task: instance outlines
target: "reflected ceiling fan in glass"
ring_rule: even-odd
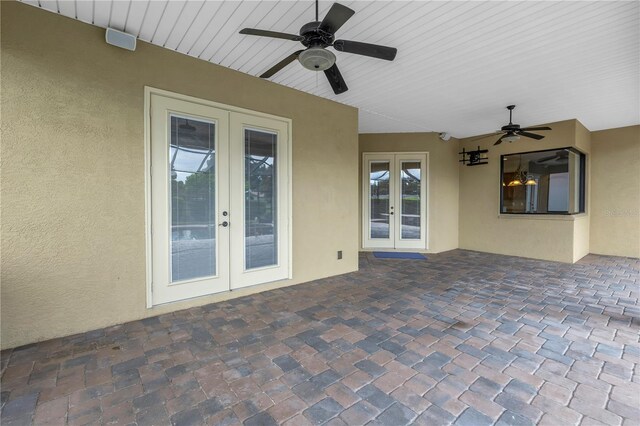
[[[196,128],[192,125],[190,124],[188,119],[185,119],[185,123],[183,123],[178,126],[181,131],[191,132],[195,132],[196,130]]]
[[[555,152],[553,155],[545,157],[539,160],[537,160],[537,163],[541,163],[540,164],[549,162],[564,163],[568,160],[569,155],[569,151],[565,149]]]

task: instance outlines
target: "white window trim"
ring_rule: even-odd
[[[286,160],[289,171],[288,188],[288,239],[289,248],[288,253],[288,279],[293,279],[293,179],[292,154],[293,150],[292,137],[293,133],[292,120],[287,118],[203,99],[156,88],[144,86],[144,158],[145,180],[145,244],[146,252],[145,256],[146,266],[146,309],[154,309],[152,294],[152,231],[151,208],[151,108],[151,95],[157,95],[227,110],[231,112],[235,112],[282,121],[287,123],[289,129],[286,142],[288,147]],[[179,301],[169,303],[181,303]]]

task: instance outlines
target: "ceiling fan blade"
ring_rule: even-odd
[[[378,45],[359,42],[346,40],[336,40],[332,46],[337,50],[343,52],[362,55],[376,58],[390,61],[394,61],[398,49],[385,46]]]
[[[490,137],[493,137],[503,132],[501,131],[496,131],[496,132],[475,137],[469,141],[472,142]]]
[[[520,129],[520,130],[525,131],[536,131],[549,130],[553,130],[549,127],[544,126],[542,127],[529,127]]]
[[[301,41],[305,38],[299,35],[271,31],[256,29],[248,28],[243,28],[239,33],[241,34],[267,37],[276,38],[294,41]]]
[[[298,55],[303,51],[300,50],[293,53],[285,58],[263,73],[259,78],[269,78],[289,64],[298,58]]]
[[[346,92],[348,88],[336,64],[333,65],[333,66],[326,70],[324,72],[335,94],[340,94]]]
[[[526,132],[521,130],[516,133],[522,136],[538,140],[543,139],[545,136]]]
[[[505,136],[508,136],[505,134],[501,136],[494,144],[494,146],[497,145],[501,144],[502,141]]]
[[[355,12],[351,9],[338,3],[334,3],[320,24],[318,29],[334,34],[347,20],[351,18]]]

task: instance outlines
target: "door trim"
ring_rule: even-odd
[[[289,196],[287,201],[288,253],[288,279],[293,279],[293,196],[292,137],[293,133],[292,120],[287,118],[212,101],[148,86],[144,86],[144,166],[145,230],[145,264],[146,308],[151,310],[154,306],[152,297],[153,285],[153,274],[152,270],[153,264],[152,236],[151,199],[152,192],[151,187],[151,107],[151,95],[157,95],[169,98],[226,110],[230,112],[234,112],[281,121],[287,124],[288,128],[286,140],[287,147],[286,166],[289,172],[289,178],[287,184],[287,189]],[[171,303],[178,303],[182,301],[176,301]]]
[[[431,182],[430,173],[430,153],[425,151],[395,152],[391,151],[371,152],[362,152],[362,170],[361,177],[362,181],[361,194],[361,230],[362,234],[361,241],[361,248],[365,251],[376,251],[378,248],[365,244],[367,238],[368,228],[369,208],[368,192],[369,188],[368,157],[383,156],[393,156],[390,161],[394,163],[391,168],[396,169],[396,155],[404,156],[421,155],[425,155],[425,165],[426,171],[425,175],[426,183],[423,187],[425,202],[425,213],[422,219],[422,226],[424,227],[425,239],[424,247],[416,248],[386,248],[380,247],[380,249],[394,251],[415,251],[417,250],[428,251],[430,246],[430,239],[429,224],[431,216],[430,213],[430,186]],[[397,191],[397,184],[393,185],[394,192]],[[401,231],[398,228],[397,232]]]

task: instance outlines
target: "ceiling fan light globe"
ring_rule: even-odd
[[[510,142],[514,142],[520,139],[520,136],[516,135],[508,135],[503,138],[503,141]]]
[[[333,53],[323,48],[317,47],[312,47],[305,50],[299,54],[298,59],[302,66],[313,71],[323,71],[332,67],[335,63],[336,58]]]

